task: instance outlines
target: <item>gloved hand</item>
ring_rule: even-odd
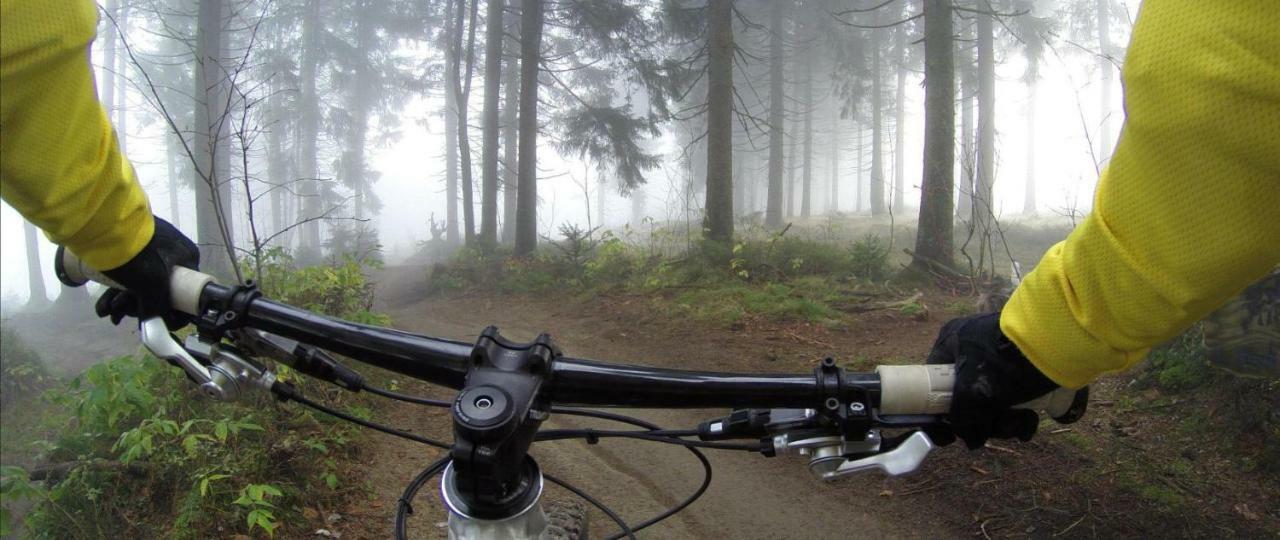
[[[145,247],[127,263],[119,267],[102,273],[128,290],[111,288],[104,292],[97,302],[95,308],[99,317],[109,317],[113,324],[118,324],[126,315],[140,320],[162,315],[170,331],[180,328],[191,322],[191,316],[172,309],[170,294],[170,275],[174,266],[183,266],[192,269],[199,269],[199,251],[196,245],[166,220],[155,217],[154,235]]]
[[[931,438],[940,444],[949,444],[958,435],[971,450],[984,446],[988,438],[1017,438],[1026,442],[1035,434],[1040,419],[1036,411],[1010,408],[1056,390],[1058,386],[1039,371],[1000,330],[998,312],[955,319],[943,326],[927,359],[930,364],[956,364],[956,378],[949,417],[952,434],[930,431]]]

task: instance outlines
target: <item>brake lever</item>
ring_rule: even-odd
[[[934,447],[933,441],[922,431],[916,431],[893,449],[866,457],[853,460],[848,460],[833,470],[819,475],[824,480],[831,480],[866,470],[879,469],[888,475],[895,476],[907,474],[916,470]]]
[[[140,322],[140,336],[142,344],[156,357],[170,362],[180,367],[205,395],[214,399],[223,400],[226,396],[224,388],[215,382],[212,375],[206,367],[200,363],[182,346],[172,337],[162,317],[153,317]]]

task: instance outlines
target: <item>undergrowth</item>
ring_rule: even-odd
[[[845,245],[779,233],[749,237],[730,245],[699,241],[683,251],[657,250],[607,231],[599,235],[568,225],[561,230],[562,240],[547,242],[530,257],[516,258],[502,248],[490,249],[461,248],[450,261],[435,265],[429,278],[429,290],[437,293],[486,288],[506,293],[559,292],[600,292],[643,293],[658,299],[665,307],[701,318],[731,322],[747,315],[783,320],[832,321],[840,318],[839,306],[850,299],[843,293],[888,277],[889,249],[879,237],[871,234]]]
[[[1,535],[8,536],[14,528],[10,506],[24,500],[33,505],[23,518],[25,538],[145,537],[188,538],[225,537],[240,534],[268,536],[303,525],[305,510],[332,506],[361,489],[344,463],[353,461],[357,433],[352,425],[291,405],[280,405],[263,393],[235,403],[215,402],[200,395],[178,370],[146,354],[109,359],[48,390],[39,398],[52,406],[41,422],[51,436],[29,440],[44,465],[29,469],[12,466],[0,468]],[[387,318],[372,312],[373,288],[364,278],[364,265],[349,258],[336,265],[295,269],[284,253],[274,253],[259,278],[267,297],[351,320],[385,325]],[[318,384],[307,384],[281,367],[281,378],[303,386],[303,391],[364,416],[370,415],[363,403]]]

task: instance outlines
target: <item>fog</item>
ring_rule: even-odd
[[[689,62],[699,72],[707,59],[693,54],[707,29],[677,32],[673,22],[652,23],[673,35],[651,40],[627,58],[627,29],[614,29],[609,46],[588,42],[569,2],[547,7],[537,159],[537,236],[554,238],[561,224],[614,228],[640,225],[637,218],[700,223],[707,163],[705,138],[689,134],[705,130],[706,80],[698,74],[670,84],[671,95],[660,98],[625,70],[635,56]],[[320,245],[332,237],[332,230],[356,217],[376,229],[384,258],[393,264],[415,255],[432,236],[429,221],[447,219],[446,173],[455,136],[446,120],[446,71],[468,69],[450,64],[449,1],[391,3],[353,21],[349,9],[336,3],[313,15],[326,36],[352,45],[311,58],[318,123],[314,161],[327,215],[317,223]],[[1095,0],[1028,1],[995,1],[994,70],[994,210],[1001,219],[1023,219],[1027,173],[1035,177],[1035,219],[1052,219],[1088,211],[1097,173],[1119,131],[1123,115],[1120,83],[1105,97],[1100,89],[1107,70],[1118,84],[1118,67],[1139,2],[1120,3],[1111,21],[1112,62],[1102,61],[1085,14]],[[887,24],[920,12],[920,2],[889,2],[879,11],[834,16],[839,12],[868,8],[879,2],[805,1],[786,7],[786,129],[801,122],[801,111],[812,109],[813,221],[831,212],[832,149],[841,191],[835,206],[845,215],[869,215],[870,124],[865,58],[850,62],[851,51],[881,50],[884,194],[894,196],[897,70],[903,70],[902,173],[906,185],[897,219],[913,224],[923,173],[924,129],[923,18],[873,33],[857,27]],[[155,213],[176,223],[192,238],[207,238],[196,224],[200,201],[191,174],[200,149],[182,152],[173,131],[194,148],[192,77],[201,75],[192,58],[198,40],[195,2],[132,3],[119,38],[105,17],[93,53],[100,95],[117,125]],[[312,213],[302,195],[267,218],[269,175],[307,180],[299,160],[299,126],[305,98],[304,2],[247,2],[224,6],[220,83],[234,89],[230,116],[246,118],[223,132],[231,166],[213,167],[230,189],[232,233],[243,242],[249,235],[243,176],[259,201],[258,227],[268,234]],[[739,51],[734,69],[734,173],[756,183],[753,206],[734,209],[740,217],[765,210],[763,188],[769,151],[769,2],[738,0],[733,32]],[[656,158],[641,168],[629,195],[619,194],[619,158],[586,159],[566,141],[564,115],[585,102],[626,113],[642,124],[633,150]],[[486,13],[467,19],[475,27],[474,62],[467,108],[476,230],[481,226]],[[28,300],[28,266],[21,216],[4,205],[0,255],[5,311]],[[1034,134],[1028,130],[1027,34],[1019,35],[1019,19],[1034,17],[1049,22],[1037,68]],[[957,12],[954,23],[957,54],[973,60],[973,14]],[[956,184],[965,173],[960,116],[968,86],[956,82]],[[49,297],[58,293],[50,262],[55,248],[42,237],[38,249]],[[297,254],[307,243],[305,225],[280,236],[273,244]],[[802,104],[797,72],[802,64],[812,71],[811,100]],[[894,32],[903,32],[904,61],[893,66]],[[633,17],[660,19],[658,7],[635,4]],[[508,38],[504,64],[517,59],[519,43]],[[505,226],[503,193],[497,193],[498,228]],[[1034,160],[1029,167],[1027,140],[1034,137]],[[504,25],[518,26],[518,14],[508,13]],[[175,123],[165,121],[158,104],[163,103]],[[267,170],[280,158],[283,172]],[[797,206],[787,221],[802,220]],[[243,147],[236,131],[250,134]],[[683,2],[700,13],[700,2]]]

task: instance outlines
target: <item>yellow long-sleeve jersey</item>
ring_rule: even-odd
[[[1079,388],[1101,374],[1125,369],[1144,357],[1150,347],[1173,337],[1280,264],[1280,8],[1273,0],[1202,1],[1198,0],[1146,0],[1139,14],[1123,70],[1127,119],[1109,166],[1098,184],[1093,211],[1067,239],[1053,247],[1009,299],[1000,321],[1003,331],[1043,373],[1065,387]]]
[[[132,167],[120,151],[116,136],[96,95],[88,48],[96,33],[97,7],[91,0],[0,0],[0,195],[31,222],[44,230],[52,241],[67,247],[96,269],[109,270],[128,262],[152,237],[154,224],[147,199],[135,177]]]

